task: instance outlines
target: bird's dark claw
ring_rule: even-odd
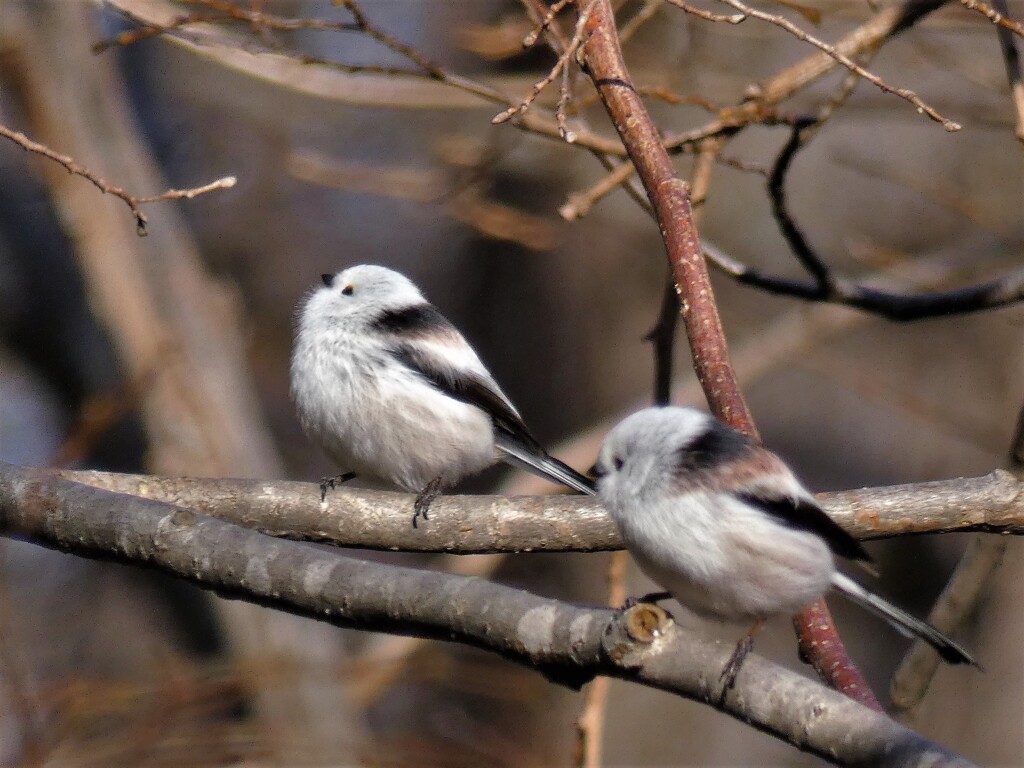
[[[321,504],[325,501],[328,488],[333,490],[336,486],[352,480],[356,477],[356,473],[352,472],[347,472],[331,477],[325,477],[320,480],[321,500]]]
[[[722,683],[722,688],[718,704],[723,704],[728,693],[735,687],[736,679],[745,659],[753,648],[753,637],[746,635],[739,641],[724,668],[719,678]]]
[[[718,701],[719,706],[723,705],[728,694],[735,686],[737,677],[745,659],[753,649],[754,640],[764,623],[764,618],[756,620],[748,632],[737,644],[726,664],[719,678],[723,685]]]
[[[429,520],[428,512],[430,506],[440,493],[442,482],[440,476],[430,481],[418,494],[414,503],[414,514],[412,520],[412,527],[418,528],[418,520],[421,516],[424,520]]]

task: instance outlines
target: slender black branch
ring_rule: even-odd
[[[671,399],[674,341],[679,318],[679,296],[671,269],[667,277],[658,318],[654,327],[645,338],[653,344],[655,369],[654,382],[654,405],[668,405]]]
[[[784,184],[786,176],[798,151],[806,142],[806,137],[810,135],[808,131],[818,125],[818,120],[811,118],[800,118],[793,122],[790,137],[777,158],[769,175],[767,186],[773,214],[787,243],[804,268],[808,270],[814,278],[818,287],[817,298],[825,299],[829,297],[832,280],[831,271],[824,262],[813,250],[789,213],[785,197]]]
[[[788,245],[801,264],[813,276],[810,282],[773,275],[748,266],[705,244],[705,252],[711,263],[740,282],[774,293],[816,302],[826,302],[853,307],[879,315],[893,321],[905,322],[940,316],[964,314],[1007,306],[1024,300],[1024,271],[1015,272],[998,279],[963,288],[928,294],[906,294],[874,288],[836,276],[811,246],[788,210],[784,186],[786,176],[799,149],[805,145],[808,132],[817,127],[819,120],[811,118],[799,118],[793,121],[790,137],[777,158],[769,177],[768,188],[773,214]]]
[[[479,579],[356,560],[334,552],[278,539],[162,502],[109,492],[69,481],[51,472],[0,465],[0,533],[23,536],[42,545],[83,555],[155,567],[219,593],[342,626],[456,641],[492,651],[514,662],[540,670],[554,682],[577,687],[599,673],[630,680],[705,702],[770,734],[840,765],[911,766],[969,766],[966,760],[877,713],[817,683],[757,657],[748,658],[731,693],[718,705],[717,674],[731,651],[730,644],[710,642],[676,626],[658,609],[640,605],[624,613],[563,603]]]
[[[907,322],[936,317],[966,314],[1010,306],[1024,301],[1024,270],[1016,271],[1005,276],[972,286],[927,294],[908,294],[880,289],[832,276],[828,296],[823,296],[820,284],[813,281],[804,281],[773,275],[746,265],[705,242],[703,248],[710,263],[741,283],[777,294],[820,303],[829,303],[857,308],[896,322]]]

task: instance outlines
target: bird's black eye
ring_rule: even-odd
[[[352,285],[348,285],[340,292],[344,295],[349,296],[354,293],[354,288]]]
[[[617,456],[613,458],[613,465],[615,470],[618,471],[622,469],[625,462]]]
[[[334,282],[335,276],[330,274],[322,274],[321,279],[323,283],[326,287],[330,288]]]

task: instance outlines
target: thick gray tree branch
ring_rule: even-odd
[[[495,652],[512,661],[541,670],[554,681],[576,686],[598,674],[630,680],[712,705],[768,733],[840,765],[907,766],[967,766],[971,763],[887,718],[815,682],[756,656],[749,657],[728,697],[718,702],[717,675],[707,671],[722,669],[732,649],[728,643],[708,642],[672,624],[659,609],[641,606],[624,613],[567,604],[478,579],[355,560],[335,552],[278,539],[171,504],[108,491],[70,481],[53,472],[0,464],[0,533],[23,536],[45,546],[84,555],[156,567],[219,593],[343,626],[457,641]]]
[[[319,486],[313,483],[161,477],[86,471],[61,471],[63,478],[112,491],[168,502],[279,537],[379,550],[456,553],[460,554],[535,551],[604,551],[623,547],[612,520],[596,500],[580,496],[445,496],[435,500],[430,520],[415,529],[411,527],[413,496],[341,486],[329,492],[326,505],[321,506]],[[986,476],[819,494],[818,498],[829,515],[858,538],[871,539],[910,534],[978,531],[1024,534],[1024,484],[1007,471],[996,470]]]

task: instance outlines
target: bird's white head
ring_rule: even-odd
[[[642,410],[629,416],[612,429],[606,438],[594,469],[600,496],[609,501],[625,494],[634,497],[667,492],[683,472],[714,466],[733,452],[728,446],[735,440],[742,444],[744,438],[728,429],[709,414],[695,409],[679,407],[657,407]]]
[[[402,309],[426,303],[425,298],[417,287],[405,276],[391,269],[374,265],[356,265],[333,275],[327,274],[320,276],[323,284],[312,291],[305,305],[304,314],[314,316],[326,322],[369,320],[384,312]]]

